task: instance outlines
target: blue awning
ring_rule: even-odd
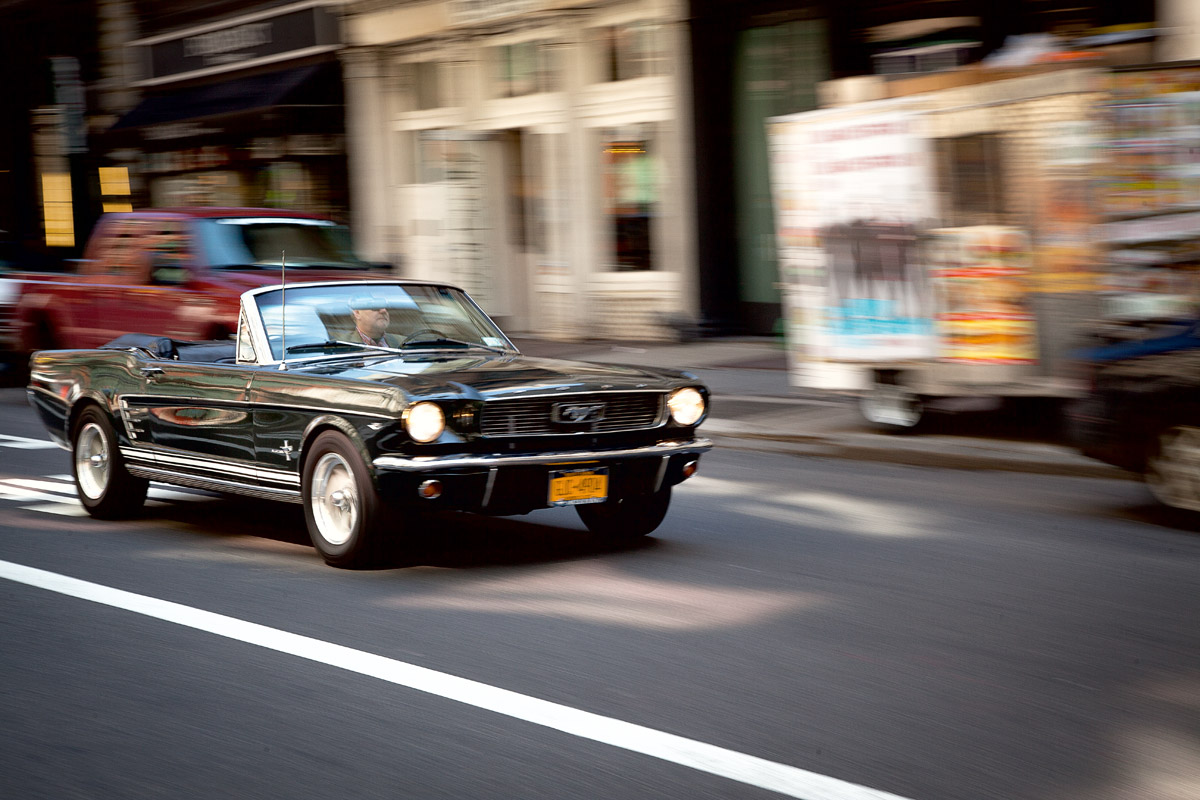
[[[148,96],[116,122],[109,130],[120,130],[252,111],[271,107],[293,105],[337,105],[341,104],[340,79],[333,64],[317,64],[239,78],[218,83],[194,86]]]

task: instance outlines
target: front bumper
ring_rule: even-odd
[[[697,438],[684,442],[665,442],[645,446],[613,450],[564,451],[518,454],[456,454],[437,456],[381,456],[374,459],[373,464],[378,471],[423,472],[434,472],[446,469],[459,469],[498,468],[510,466],[554,465],[669,456],[679,454],[700,454],[712,448],[712,441],[705,438]]]
[[[381,490],[386,496],[432,510],[436,508],[501,515],[522,514],[548,505],[549,476],[552,471],[571,466],[602,467],[609,471],[609,498],[620,498],[653,493],[681,482],[690,472],[685,467],[711,448],[712,442],[702,437],[691,440],[617,449],[498,454],[457,454],[437,456],[381,456],[373,460]],[[437,480],[442,486],[441,496],[431,500],[418,498],[417,488],[425,480]]]

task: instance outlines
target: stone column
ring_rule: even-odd
[[[389,178],[392,174],[389,144],[392,140],[386,109],[391,106],[387,101],[383,51],[370,47],[348,48],[341,53],[345,91],[345,129],[349,172],[350,222],[356,248],[360,256],[369,260],[391,262],[398,248],[393,240],[395,228],[396,210],[392,208]]]
[[[1158,27],[1165,32],[1160,35],[1156,44],[1156,61],[1174,61],[1200,59],[1200,4],[1194,0],[1157,0]]]

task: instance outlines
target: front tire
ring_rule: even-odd
[[[593,534],[610,541],[630,541],[649,534],[661,524],[669,508],[672,488],[667,486],[652,494],[632,496],[618,499],[612,498],[603,503],[589,504],[575,506],[580,519]]]
[[[308,531],[314,547],[330,566],[355,569],[370,568],[379,564],[383,555],[384,525],[388,522],[396,526],[397,522],[386,520],[386,508],[362,459],[350,441],[343,434],[327,430],[316,437],[306,458],[302,481],[302,494]]]
[[[1200,428],[1184,425],[1175,425],[1162,430],[1151,445],[1144,472],[1144,479],[1151,492],[1160,503],[1169,507],[1191,512],[1200,512]]]
[[[81,413],[72,432],[72,466],[78,497],[89,514],[98,519],[118,519],[132,516],[143,507],[148,489],[148,481],[131,475],[126,468],[114,429],[107,415],[99,407],[91,406]]]

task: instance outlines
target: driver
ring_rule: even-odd
[[[386,331],[390,323],[390,315],[387,307],[382,305],[378,298],[356,298],[351,304],[351,311],[356,327],[356,331],[363,343],[374,346],[395,347],[395,343],[387,336]]]

